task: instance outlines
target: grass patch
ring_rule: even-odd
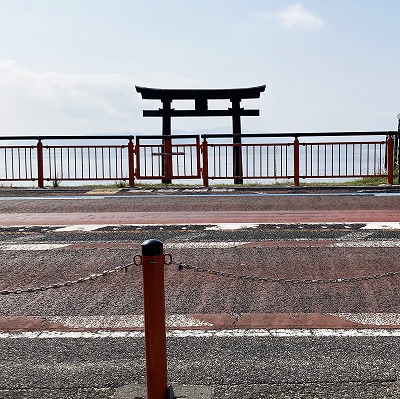
[[[52,182],[52,187],[55,188],[59,188],[61,185],[61,180],[57,178],[55,178]]]
[[[329,178],[316,182],[308,182],[305,180],[301,180],[300,187],[326,187],[367,186],[371,187],[378,186],[387,185],[387,176],[379,177],[367,177],[345,181],[335,182],[329,181]],[[224,189],[255,188],[294,187],[293,180],[285,180],[275,181],[271,178],[270,182],[264,182],[256,181],[240,185],[236,185],[232,183],[220,183],[210,184],[208,188]],[[206,189],[201,183],[183,184],[177,184],[175,183],[167,184],[160,182],[136,182],[132,189]],[[64,186],[65,189],[85,189],[89,190],[100,189],[120,189],[131,188],[127,180],[118,180],[113,183],[93,184],[84,184],[81,186]],[[53,189],[61,186],[61,180],[57,177],[51,181]],[[397,166],[394,172],[394,185],[399,184],[399,170]],[[0,182],[0,189],[12,188],[14,184],[10,183]]]
[[[117,181],[114,183],[117,188],[124,188],[128,187],[128,183],[124,180],[121,180]]]
[[[129,187],[128,183],[124,181],[121,182],[116,182],[113,184],[96,184],[84,185],[83,188],[94,189],[126,188],[137,189],[193,189],[197,188],[200,189],[205,188],[202,184],[169,184],[153,182],[144,182],[136,183],[134,187]],[[328,179],[320,182],[300,182],[300,186],[305,187],[311,187],[360,186],[374,186],[387,185],[387,179],[386,175],[381,177],[369,177],[363,178],[340,182],[330,182]],[[288,187],[294,187],[293,181],[289,180],[285,181],[268,183],[256,182],[237,185],[230,183],[222,183],[210,184],[209,188],[223,189],[238,188],[243,187],[243,188]],[[394,184],[397,184],[398,180],[397,176],[395,174]]]
[[[387,185],[387,177],[385,176],[378,176],[376,177],[367,177],[359,179],[357,179],[351,182],[346,182],[345,186],[346,185],[352,184],[353,185],[378,186],[376,185]],[[394,184],[399,183],[399,169],[400,168],[396,167],[393,174],[394,174],[394,179],[393,177]]]

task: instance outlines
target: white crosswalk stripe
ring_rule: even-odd
[[[324,337],[400,337],[400,329],[233,329],[229,330],[171,330],[167,332],[167,337],[176,338],[183,338],[188,337],[203,338],[218,337],[216,338],[243,337],[271,337],[292,338],[313,337],[317,338]],[[71,331],[67,332],[55,331],[38,331],[36,332],[8,332],[0,333],[0,339],[89,339],[120,338],[144,338],[144,331],[98,331],[94,332],[80,331]]]

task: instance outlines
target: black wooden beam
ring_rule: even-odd
[[[220,89],[168,89],[150,88],[138,86],[135,86],[137,91],[141,94],[143,99],[175,100],[175,99],[188,100],[199,98],[206,99],[239,99],[258,98],[260,97],[260,93],[265,91],[266,85],[258,86],[246,88]]]
[[[244,116],[259,116],[259,110],[254,110],[240,109],[239,114],[235,114],[237,113],[231,109],[223,110],[174,110],[176,109],[168,110],[166,114],[162,108],[158,110],[143,110],[143,117],[162,117],[166,115],[172,117],[209,117],[231,116],[235,115]]]

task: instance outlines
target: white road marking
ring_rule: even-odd
[[[185,243],[179,242],[181,243],[167,243],[163,246],[168,250],[169,249],[176,249],[197,248],[232,248],[240,246],[249,243],[247,242],[183,242]]]
[[[372,325],[381,326],[400,325],[400,314],[394,313],[333,313],[330,315],[338,317],[342,319],[347,320],[358,323]]]
[[[362,229],[384,230],[387,229],[400,229],[400,222],[373,222],[371,223],[367,223],[366,226],[362,227]]]
[[[255,228],[268,225],[279,228],[283,225],[310,225],[315,226],[322,225],[326,226],[335,225],[343,225],[345,229],[350,229],[352,225],[366,224],[360,229],[376,229],[380,230],[389,229],[400,229],[400,222],[345,222],[347,223],[339,222],[314,222],[302,223],[296,222],[274,223],[222,223],[218,224],[204,223],[168,223],[164,224],[154,223],[148,223],[134,224],[130,223],[124,224],[106,224],[64,225],[60,223],[55,231],[78,231],[80,230],[89,231],[111,226],[118,227],[128,226],[135,227],[161,226],[165,227],[172,226],[186,226],[191,225],[202,226],[206,226],[205,230],[234,230],[248,228]],[[19,227],[28,228],[24,225],[2,226],[0,223],[0,227],[12,227],[14,228]],[[53,225],[39,225],[43,227],[56,227]],[[33,227],[33,225],[28,227]]]
[[[373,234],[371,231],[359,230],[354,230],[349,233],[343,236],[338,238],[337,240],[342,241],[350,241],[355,240],[359,241],[363,239],[365,239]]]
[[[28,196],[24,197],[22,196],[0,197],[0,201],[14,201],[21,200],[25,201],[40,200],[40,201],[45,200],[71,200],[71,199],[75,200],[100,199],[104,199],[107,197],[112,198],[115,196],[108,196],[90,195],[74,196],[70,195],[72,196]]]
[[[183,338],[187,337],[202,338],[210,338],[214,337],[218,338],[253,337],[265,337],[292,338],[313,337],[313,338],[326,337],[400,337],[400,329],[232,329],[228,330],[173,330],[167,331],[167,337],[172,338]],[[93,339],[116,338],[144,338],[144,331],[107,331],[85,332],[39,331],[37,332],[10,332],[0,333],[0,339]]]
[[[400,336],[400,330],[392,329],[233,329],[229,330],[186,330],[168,331],[166,336],[173,337],[239,337],[312,337],[345,337],[388,336]]]
[[[331,247],[344,247],[348,248],[351,247],[355,248],[366,247],[372,247],[376,248],[383,247],[387,248],[400,247],[400,241],[398,240],[392,240],[374,241],[370,240],[372,241],[345,241],[332,244]]]
[[[109,316],[45,316],[47,321],[59,323],[70,328],[144,328],[144,315],[111,315]],[[171,315],[166,316],[166,327],[211,327],[213,324],[182,314]]]
[[[353,231],[342,237],[338,238],[339,242],[329,245],[332,247],[383,247],[388,248],[400,247],[400,240],[364,240],[372,234],[369,230],[400,229],[400,222],[383,222],[381,223],[368,223],[360,229]],[[247,241],[237,241],[227,242],[210,241],[206,242],[188,242],[166,243],[165,249],[206,248],[234,248],[251,243]],[[170,225],[136,224],[90,224],[86,225],[61,225],[54,229],[55,232],[71,232],[75,231],[88,232],[107,227],[113,227],[116,229],[125,226],[140,228],[148,226],[161,226],[160,229],[168,228]],[[270,225],[280,229],[280,225],[297,225],[299,229],[304,227],[300,224],[296,223],[262,223],[258,224],[250,223],[241,223],[201,224],[196,225],[204,225],[206,230],[228,230],[255,229],[263,225]],[[6,244],[0,245],[0,250],[15,251],[42,251],[66,247],[71,244],[32,243],[30,244]],[[308,223],[305,225],[321,225],[325,230],[330,225],[343,225],[343,223],[317,223]],[[350,229],[351,225],[360,223],[346,223],[343,228]],[[291,241],[309,241],[305,238],[299,238]],[[182,224],[182,229],[186,229],[188,224]],[[170,226],[176,226],[175,223]]]
[[[236,248],[246,244],[250,244],[253,242],[245,241],[234,241],[230,242],[224,241],[210,241],[206,242],[188,242],[166,243],[164,245],[165,250],[182,249],[216,249]],[[375,241],[377,240],[363,241],[345,241],[329,244],[329,247],[356,248],[395,248],[400,247],[400,240],[391,240]],[[39,243],[35,244],[8,244],[0,245],[0,250],[9,251],[42,251],[62,248],[70,246],[72,244],[54,244]],[[303,238],[291,240],[295,242],[301,241],[306,242],[311,240]],[[275,245],[280,246],[279,241]],[[309,246],[313,246],[313,242],[311,242]],[[264,241],[272,243],[275,241]]]
[[[70,246],[70,244],[54,244],[39,243],[35,244],[10,244],[0,245],[0,250],[11,251],[42,251],[61,248]]]
[[[174,243],[167,243],[163,245],[167,249],[179,249],[192,248],[197,249],[226,248],[235,248],[247,244],[253,243],[249,241],[244,241],[226,242],[210,241],[208,242],[196,242]],[[368,241],[346,241],[330,244],[329,247],[382,247],[389,248],[400,247],[400,240],[385,240],[381,241],[372,240]],[[306,238],[297,238],[290,241],[296,242],[300,241],[304,242],[311,241]],[[261,241],[272,243],[276,241],[271,240]],[[279,245],[278,241],[277,243],[278,247]]]
[[[63,232],[82,231],[93,231],[102,228],[112,226],[114,225],[107,225],[93,224],[89,224],[87,225],[73,225],[61,227],[54,230],[56,232]]]
[[[215,231],[226,230],[237,230],[253,228],[253,229],[259,227],[259,224],[249,223],[218,223],[220,224],[213,225],[209,227],[206,227],[205,230]]]

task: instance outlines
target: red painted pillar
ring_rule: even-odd
[[[128,144],[128,157],[129,181],[129,185],[130,187],[134,187],[135,183],[134,178],[135,178],[134,173],[135,175],[134,164],[134,146],[131,138],[130,137]]]
[[[294,152],[293,156],[294,164],[294,186],[299,186],[300,184],[299,178],[300,170],[299,148],[299,142],[298,137],[295,137],[294,144]]]
[[[209,186],[208,167],[208,144],[206,139],[205,138],[203,139],[202,148],[203,162],[202,169],[203,185],[204,187],[208,187]]]
[[[168,184],[172,183],[173,168],[172,161],[172,143],[171,138],[163,138],[164,147],[163,148],[163,161],[164,169],[163,169],[165,180],[164,178],[163,183]]]
[[[144,300],[145,343],[146,371],[147,399],[165,399],[168,391],[167,380],[166,330],[165,321],[164,271],[165,259],[163,251],[163,244],[157,240],[148,240],[142,243],[143,292]]]
[[[40,139],[39,140],[37,144],[37,159],[38,179],[38,187],[40,188],[44,188],[44,180],[43,161],[43,145]]]
[[[387,183],[391,185],[393,185],[394,169],[394,141],[392,136],[388,136],[387,139],[387,149],[386,153],[387,159]]]

